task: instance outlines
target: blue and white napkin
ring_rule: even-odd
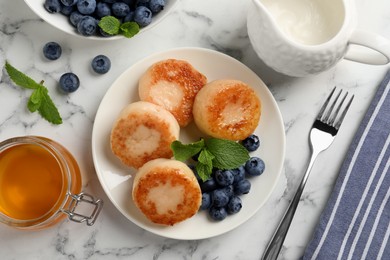
[[[390,161],[390,70],[380,85],[374,98],[353,140],[341,169],[333,191],[322,214],[313,236],[305,251],[302,259],[306,260],[361,259],[390,259],[390,173],[389,169]]]

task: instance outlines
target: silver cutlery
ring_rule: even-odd
[[[348,92],[344,94],[337,106],[337,102],[343,90],[339,91],[333,102],[329,105],[331,99],[336,90],[336,86],[329,95],[321,108],[314,122],[310,131],[310,143],[311,157],[307,169],[295,194],[293,199],[289,205],[287,210],[284,215],[276,230],[263,255],[262,260],[275,260],[278,256],[297,208],[299,201],[313,165],[319,153],[327,149],[331,145],[337,134],[343,120],[353,100],[354,96],[351,97],[342,111],[340,115],[338,115],[347,96]]]

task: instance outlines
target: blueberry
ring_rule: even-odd
[[[209,209],[211,205],[211,197],[209,193],[202,193],[202,200],[201,204],[200,209],[201,210]]]
[[[209,210],[209,214],[212,219],[217,221],[221,221],[225,219],[227,215],[227,212],[225,208],[211,207]]]
[[[225,192],[225,193],[228,197],[229,199],[233,197],[234,193],[234,190],[233,185],[231,185],[221,188],[222,191]]]
[[[204,192],[209,192],[215,190],[218,186],[215,180],[213,179],[215,178],[211,178],[205,181],[200,183],[200,187],[203,193]]]
[[[62,49],[60,45],[58,43],[54,42],[49,42],[45,44],[43,48],[43,53],[46,58],[50,60],[54,60],[58,59],[61,55],[62,53]]]
[[[248,175],[253,176],[257,176],[261,175],[264,171],[265,169],[265,165],[263,160],[257,157],[252,157],[246,162],[245,167],[245,169]]]
[[[245,194],[249,193],[251,187],[251,183],[246,179],[244,179],[238,182],[233,185],[235,194],[238,195]]]
[[[152,20],[152,12],[147,7],[143,6],[140,6],[136,8],[134,16],[134,21],[139,24],[140,27],[144,27],[150,24]]]
[[[260,145],[260,141],[258,136],[253,134],[249,136],[241,142],[244,147],[250,152],[254,151],[258,149]]]
[[[130,11],[129,14],[127,14],[123,19],[124,24],[126,22],[130,22],[134,20],[134,16],[135,12],[134,11]]]
[[[100,18],[107,16],[111,16],[111,9],[109,5],[107,3],[99,2],[96,7],[96,12],[95,12],[97,17]]]
[[[76,74],[70,72],[64,74],[60,77],[59,84],[60,88],[65,92],[70,93],[76,91],[79,87],[80,83],[79,79]]]
[[[77,4],[78,0],[61,0],[61,3],[65,6],[73,6]]]
[[[70,22],[73,26],[77,27],[77,25],[79,22],[84,16],[84,15],[77,11],[73,11],[70,15],[69,18]]]
[[[49,13],[56,13],[60,12],[61,8],[61,4],[59,0],[45,0],[44,7]]]
[[[118,3],[114,3],[111,8],[112,8],[112,12],[114,15],[115,16],[119,18],[124,17],[129,14],[130,10],[130,7],[126,4],[122,2],[116,2]]]
[[[90,14],[94,13],[94,12],[96,8],[96,0],[78,0],[77,5],[77,7],[78,11],[82,14]]]
[[[234,180],[233,183],[237,183],[239,181],[244,179],[245,177],[245,170],[244,165],[241,165],[241,166],[237,168],[232,170],[233,176],[234,176]]]
[[[234,180],[234,177],[232,171],[228,170],[219,170],[219,169],[215,171],[215,179],[218,184],[222,186],[227,186],[232,184]]]
[[[67,6],[63,5],[61,8],[61,11],[60,12],[66,16],[68,16],[73,12],[74,12],[75,9],[74,6]]]
[[[96,19],[90,16],[85,16],[81,18],[77,25],[77,29],[79,33],[85,36],[90,36],[95,34],[97,30],[97,23]]]
[[[211,192],[211,201],[213,206],[216,207],[222,207],[226,206],[229,201],[229,197],[227,195],[224,191],[220,189],[216,189]]]
[[[162,11],[165,5],[165,0],[150,0],[149,4],[149,8],[153,13],[157,13],[161,11],[161,9]]]
[[[111,62],[109,58],[107,56],[103,55],[98,55],[92,60],[91,64],[92,68],[96,73],[100,74],[104,74],[108,72],[110,70],[111,66]]]
[[[241,199],[237,196],[233,196],[235,197],[232,197],[226,207],[228,215],[229,214],[233,214],[237,213],[241,210],[242,206],[242,203]]]

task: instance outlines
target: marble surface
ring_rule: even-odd
[[[64,119],[64,123],[59,126],[50,125],[36,114],[29,113],[25,106],[29,93],[13,85],[3,69],[0,84],[0,140],[19,135],[41,135],[54,139],[66,146],[77,159],[83,173],[83,190],[104,200],[105,205],[95,225],[90,227],[65,221],[49,229],[34,232],[15,230],[4,225],[0,225],[0,243],[1,259],[259,259],[296,189],[304,172],[309,157],[308,134],[312,121],[327,93],[336,85],[355,94],[355,100],[338,137],[330,148],[319,157],[314,167],[286,240],[279,259],[299,259],[308,242],[331,189],[348,146],[377,87],[389,66],[370,66],[343,60],[330,70],[317,75],[304,78],[292,78],[281,75],[266,67],[256,55],[249,41],[246,28],[246,12],[251,0],[235,1],[201,1],[181,0],[173,13],[147,34],[124,40],[100,42],[81,39],[64,34],[38,18],[21,0],[10,1],[0,0],[0,63],[2,68],[6,60],[32,77],[44,79],[48,88]],[[225,234],[209,239],[193,241],[182,241],[163,238],[142,230],[121,215],[104,193],[94,171],[91,150],[91,134],[95,115],[101,99],[114,80],[126,69],[140,59],[155,52],[183,46],[203,47],[226,53],[247,65],[263,79],[275,97],[284,119],[286,138],[286,156],[282,174],[275,189],[266,204],[248,221],[239,227]],[[390,38],[390,0],[356,0],[359,17],[359,28],[369,30]],[[76,71],[82,83],[79,91],[66,96],[56,90],[56,82],[61,75],[69,71]],[[97,75],[92,72],[89,65],[92,58],[100,53],[109,56],[113,67],[106,75]],[[42,56],[42,46],[49,41],[58,41],[63,47],[63,57],[57,61],[49,62]]]

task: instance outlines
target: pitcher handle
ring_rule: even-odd
[[[376,65],[384,65],[390,62],[390,41],[384,37],[377,34],[361,30],[355,30],[349,40],[350,47],[344,58],[348,60],[354,61],[367,64]],[[352,48],[356,45],[362,47],[370,48],[369,52],[366,48]]]

